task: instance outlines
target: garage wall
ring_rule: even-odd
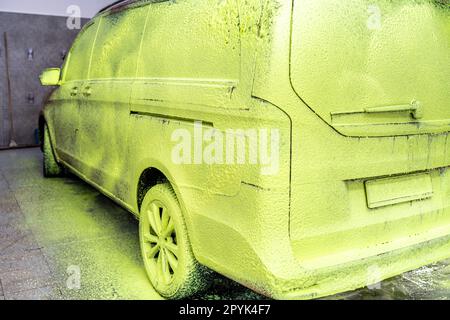
[[[67,16],[67,8],[74,5],[79,8],[81,17],[92,18],[98,11],[117,0],[13,0],[0,0],[0,11],[7,12],[13,12],[34,14],[38,14],[58,16]]]
[[[40,86],[39,76],[43,69],[50,67],[59,67],[63,62],[62,56],[68,51],[79,30],[69,30],[66,26],[66,17],[0,12],[0,148],[8,145],[10,141],[7,90],[7,84],[5,68],[5,51],[3,37],[3,33],[7,31],[10,73],[12,96],[13,113],[16,141],[20,145],[30,145],[35,143],[35,129],[37,128],[38,116],[41,109],[43,100],[51,89]],[[33,48],[34,55],[32,60],[28,59],[28,48]],[[88,19],[83,19],[82,24],[86,23]]]

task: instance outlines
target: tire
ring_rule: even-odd
[[[148,191],[141,206],[139,229],[141,252],[144,261],[145,269],[152,285],[162,297],[170,299],[181,299],[189,297],[207,288],[210,282],[211,272],[197,262],[193,254],[180,206],[174,191],[169,183],[163,183],[155,186]]]
[[[49,131],[47,124],[45,124],[44,127],[43,151],[43,176],[49,178],[54,177],[58,177],[62,176],[64,171],[63,168],[56,160],[51,143]]]

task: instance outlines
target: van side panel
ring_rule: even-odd
[[[240,66],[240,54],[239,19],[236,1],[228,1],[220,6],[211,0],[203,0],[198,2],[184,1],[179,3],[163,2],[148,4],[149,9],[146,28],[139,56],[137,77],[133,85],[130,110],[132,122],[141,121],[148,121],[149,129],[166,124],[163,132],[160,127],[154,138],[146,143],[148,150],[160,150],[162,140],[165,147],[171,141],[172,132],[179,128],[189,130],[193,137],[194,123],[199,121],[203,131],[213,128],[220,129],[227,121],[226,114],[243,107],[242,102],[235,94],[239,90]],[[203,188],[207,185],[208,172],[215,169],[211,166],[204,166],[196,164],[189,167],[196,170],[196,174],[178,177],[176,183],[180,185],[190,184]],[[239,184],[238,177],[231,173],[229,186],[221,191],[226,194],[235,196]],[[173,160],[169,153],[155,157],[169,163]],[[132,135],[139,140],[141,135],[147,136],[145,132],[135,131]]]
[[[131,199],[131,175],[129,169],[128,137],[130,128],[129,123],[130,119],[129,106],[131,90],[136,73],[144,26],[147,18],[148,6],[139,6],[137,7],[125,8],[121,11],[106,12],[97,18],[100,24],[92,52],[91,64],[87,78],[80,92],[84,100],[80,106],[80,129],[81,155],[83,163],[83,173],[93,182],[99,185],[123,202],[129,203]]]
[[[138,77],[133,86],[131,101],[131,124],[134,142],[130,144],[130,152],[140,162],[135,162],[133,171],[137,180],[146,165],[161,164],[175,188],[180,202],[185,209],[190,238],[196,256],[200,262],[227,276],[258,290],[268,293],[265,283],[269,282],[266,263],[281,264],[281,260],[272,258],[280,252],[280,246],[289,249],[288,226],[289,152],[290,146],[289,119],[285,113],[273,105],[251,97],[256,42],[261,9],[260,1],[241,2],[233,0],[220,2],[209,0],[165,2],[151,4],[138,67]],[[283,160],[276,175],[261,175],[261,166],[244,164],[211,163],[201,160],[197,164],[195,157],[195,139],[209,133],[217,133],[225,137],[227,130],[254,130],[275,129],[280,131],[281,145],[280,156]],[[172,151],[187,137],[189,149],[189,163],[175,163]],[[210,143],[205,139],[203,143],[204,151]]]

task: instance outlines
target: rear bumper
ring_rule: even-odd
[[[401,175],[399,179],[393,178],[370,180],[365,179],[336,183],[337,188],[323,189],[319,192],[320,186],[308,185],[308,192],[315,192],[315,198],[306,197],[307,192],[299,199],[315,199],[308,202],[314,203],[313,213],[307,215],[307,207],[296,216],[296,224],[295,237],[291,237],[292,250],[304,274],[287,281],[279,280],[275,288],[283,288],[273,294],[276,298],[287,299],[309,299],[327,296],[368,286],[400,274],[450,257],[450,171],[446,168],[429,170],[422,174]],[[399,195],[410,195],[417,191],[418,198],[414,200],[408,197],[397,199]],[[385,193],[379,191],[378,187],[388,189]],[[370,186],[367,182],[380,183]],[[404,191],[397,195],[395,191]],[[305,236],[301,237],[300,229]],[[393,188],[398,185],[400,189]],[[389,183],[394,182],[394,187]],[[340,213],[339,208],[344,208]]]
[[[326,268],[314,270],[304,273],[310,280],[308,286],[298,285],[300,283],[306,283],[304,278],[287,280],[277,279],[274,284],[271,296],[278,299],[309,299],[318,298],[365,287],[408,271],[439,261],[444,260],[450,257],[450,235],[412,246],[344,264]]]
[[[343,251],[337,251],[338,257],[327,256],[327,262],[307,259],[301,259],[301,255],[293,245],[287,231],[288,221],[288,212],[285,207],[277,212],[280,202],[268,201],[271,191],[254,191],[246,188],[235,198],[230,198],[230,210],[221,212],[221,216],[225,217],[224,222],[201,214],[195,214],[191,216],[198,229],[190,235],[194,245],[194,252],[199,262],[228,277],[250,288],[267,296],[278,299],[313,299],[362,288],[400,274],[450,257],[450,224],[443,224],[435,228],[431,228],[419,235],[399,237],[395,243],[382,244],[364,249],[362,255],[356,254],[354,250],[347,251],[348,259],[342,259]],[[259,196],[259,201],[244,205],[251,194]],[[445,215],[450,213],[450,208],[439,210],[438,214]],[[194,193],[187,199],[197,199],[201,194]],[[211,198],[211,210],[218,199]],[[240,205],[240,210],[232,210]],[[256,208],[253,204],[260,204]]]

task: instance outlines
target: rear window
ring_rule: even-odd
[[[409,134],[414,133],[449,131],[450,114],[450,21],[449,1],[421,0],[413,1],[399,0],[395,1],[381,0],[352,0],[336,2],[325,0],[294,0],[292,36],[291,73],[293,87],[297,93],[318,116],[343,134],[360,136]],[[418,107],[420,112],[414,112]]]

